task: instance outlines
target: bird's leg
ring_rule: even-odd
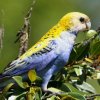
[[[42,87],[43,91],[48,92],[46,93],[51,93],[55,94],[56,93],[52,91],[47,89],[48,82],[49,82],[53,74],[59,70],[60,68],[58,66],[54,65],[47,71],[46,72],[43,76],[43,80]]]
[[[53,74],[54,70],[53,68],[49,69],[43,76],[43,80],[42,87],[43,91],[47,92],[51,92],[47,89],[47,86]]]
[[[48,83],[50,80],[55,71],[57,67],[54,65],[49,69],[48,69],[44,75],[41,77],[43,77],[43,81],[42,86],[43,91],[48,91],[47,87]]]

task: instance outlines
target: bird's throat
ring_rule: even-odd
[[[76,32],[65,31],[64,30],[61,34],[60,38],[64,41],[66,42],[64,43],[70,44],[74,44],[77,34]]]

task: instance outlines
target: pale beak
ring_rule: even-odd
[[[86,25],[86,30],[90,30],[91,26],[91,22],[87,22]]]

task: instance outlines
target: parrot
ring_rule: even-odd
[[[2,79],[6,77],[11,78],[14,76],[19,76],[23,75],[28,72],[28,71],[33,69],[36,71],[37,75],[41,77],[42,78],[42,82],[41,86],[43,91],[48,91],[48,87],[47,87],[50,80],[53,75],[59,71],[65,66],[68,61],[72,50],[75,42],[75,40],[79,32],[82,32],[90,30],[91,26],[91,22],[89,17],[86,15],[82,13],[78,12],[70,12],[66,14],[58,21],[58,23],[49,30],[39,41],[28,50],[22,55],[18,58],[14,60],[10,63],[8,67],[6,67],[2,73],[0,75],[0,82],[2,82]]]

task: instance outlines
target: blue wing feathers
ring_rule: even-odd
[[[4,71],[3,75],[11,75],[9,76],[19,75],[24,73],[30,70],[31,69],[35,68],[35,69],[39,71],[40,70],[44,69],[48,64],[49,62],[50,64],[50,60],[51,61],[57,57],[57,56],[54,50],[55,48],[55,42],[53,41],[51,41],[49,45],[41,50],[35,53],[34,53],[30,56],[23,59],[17,58],[19,59],[15,60],[9,65],[11,67],[6,68]]]

